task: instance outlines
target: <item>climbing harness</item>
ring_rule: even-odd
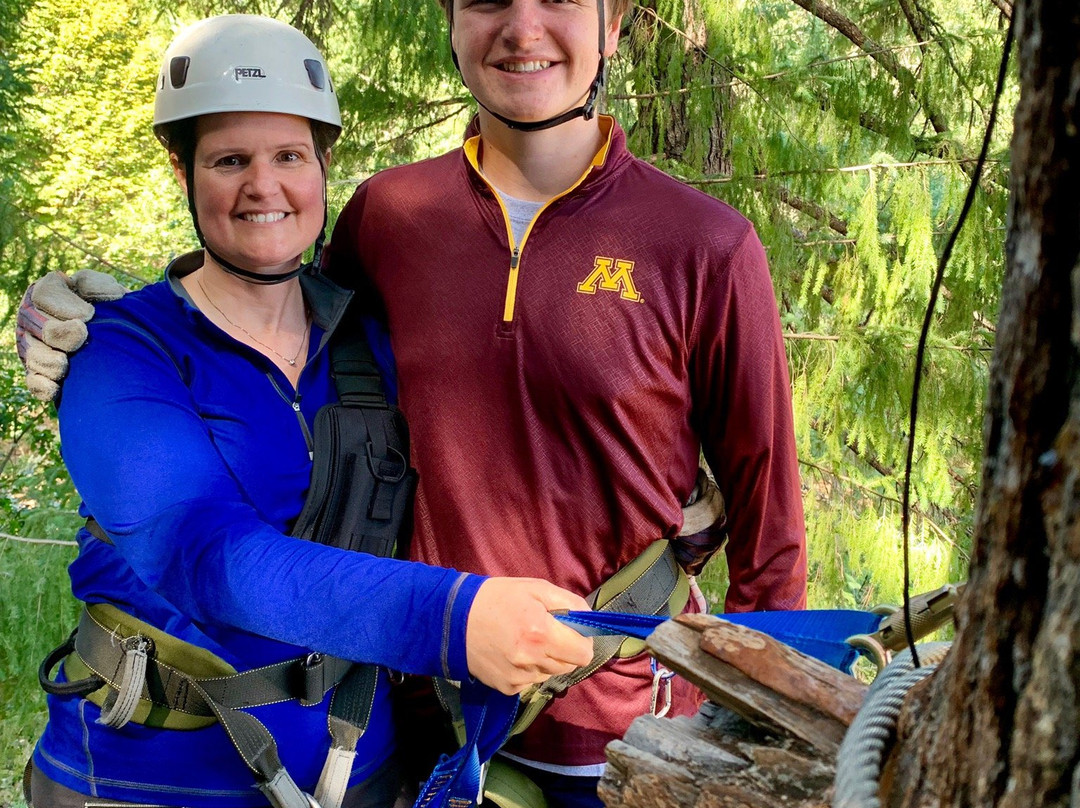
[[[690,596],[690,584],[682,559],[692,559],[700,564],[724,545],[723,531],[726,520],[724,500],[715,484],[704,471],[699,469],[693,490],[683,511],[683,526],[678,536],[670,540],[656,540],[643,553],[618,571],[585,598],[595,611],[582,614],[633,613],[652,617],[654,625],[682,612]],[[522,693],[506,737],[523,732],[555,697],[592,674],[613,658],[627,658],[643,652],[645,637],[616,630],[596,634],[593,659],[586,665],[532,687]],[[482,795],[503,808],[543,808],[546,803],[540,790],[523,771],[498,759],[488,761],[485,779],[481,778]],[[435,678],[434,687],[442,706],[449,715],[458,742],[463,748],[469,744],[470,737],[457,683]],[[710,547],[705,551],[696,546],[694,539],[708,530]],[[670,710],[670,680],[669,676],[662,685]]]
[[[100,723],[119,729],[130,722],[166,729],[190,730],[221,722],[242,759],[255,775],[257,786],[275,808],[340,808],[351,775],[356,745],[366,728],[372,710],[378,674],[377,665],[363,665],[317,653],[241,673],[209,651],[180,640],[108,604],[88,604],[78,626],[65,643],[50,653],[39,669],[40,686],[52,695],[84,697],[101,707]],[[356,316],[331,336],[329,352],[339,400],[320,409],[314,421],[312,486],[292,533],[299,538],[381,556],[393,555],[398,537],[406,535],[417,473],[409,467],[408,431],[401,413],[387,402],[376,362]],[[242,709],[294,699],[307,706],[319,703],[333,689],[328,722],[332,743],[313,798],[301,791],[281,764],[274,739],[263,725]],[[86,529],[100,541],[113,542],[92,517]],[[51,670],[63,659],[67,681],[60,684],[51,678]]]

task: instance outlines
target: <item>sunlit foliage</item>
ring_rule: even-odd
[[[901,599],[900,491],[916,345],[935,267],[969,185],[988,117],[1005,29],[998,3],[987,0],[853,0],[810,14],[806,0],[642,0],[623,21],[623,43],[611,66],[607,106],[617,114],[637,155],[743,211],[755,224],[768,250],[787,343],[810,540],[811,606],[867,606]],[[272,14],[301,27],[326,49],[343,107],[345,132],[330,170],[332,210],[339,210],[356,183],[377,170],[454,147],[474,106],[451,65],[445,19],[434,0],[412,3],[313,0],[164,2],[160,0],[10,0],[0,5],[0,318],[5,327],[0,360],[0,457],[0,534],[71,539],[76,498],[59,463],[51,409],[34,404],[18,388],[10,315],[27,282],[48,269],[104,268],[130,285],[157,279],[169,258],[196,245],[183,201],[149,125],[154,77],[165,45],[181,26],[206,14],[239,11]],[[1010,119],[1017,89],[1011,77],[972,214],[957,243],[933,322],[916,443],[912,551],[914,590],[965,578],[981,446],[982,406],[1002,272]],[[0,714],[21,717],[0,726],[0,804],[12,800],[25,740],[36,732],[41,713],[31,669],[37,654],[64,634],[71,622],[63,567],[72,549],[14,546],[1,537]],[[714,596],[723,588],[719,572],[706,582]]]

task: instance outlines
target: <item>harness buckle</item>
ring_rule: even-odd
[[[153,656],[155,651],[155,644],[153,639],[140,633],[121,639],[119,643],[120,648],[126,653],[131,652],[144,654],[148,656]]]

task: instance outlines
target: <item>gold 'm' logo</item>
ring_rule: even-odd
[[[577,285],[577,291],[582,294],[595,295],[598,289],[615,292],[619,292],[622,299],[641,302],[641,297],[633,283],[632,274],[635,265],[633,261],[597,256],[594,265],[594,269],[586,279]]]

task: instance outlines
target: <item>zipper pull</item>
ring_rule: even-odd
[[[520,254],[518,248],[515,248],[512,253],[510,266],[511,270],[516,270],[518,269]]]

